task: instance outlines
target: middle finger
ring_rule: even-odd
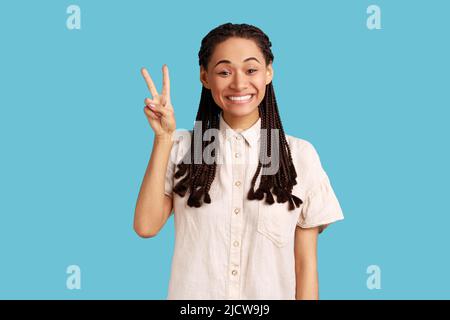
[[[141,70],[141,74],[142,74],[151,93],[153,98],[157,97],[158,95],[158,93],[154,84],[148,72],[145,68],[142,68]]]

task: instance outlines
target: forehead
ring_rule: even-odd
[[[231,63],[236,64],[241,64],[243,60],[249,57],[256,57],[262,64],[264,59],[262,52],[253,40],[233,37],[226,40],[218,44],[215,48],[211,58],[212,66],[218,61],[223,59],[231,61]]]

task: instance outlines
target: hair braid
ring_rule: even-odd
[[[296,183],[297,174],[293,163],[290,149],[284,132],[279,113],[272,83],[269,83],[266,87],[265,95],[261,103],[258,107],[261,120],[261,127],[267,133],[265,137],[260,139],[259,161],[247,195],[248,200],[261,200],[265,197],[265,202],[272,205],[275,201],[273,195],[275,195],[278,203],[289,202],[289,210],[293,210],[301,204],[302,200],[292,194],[293,187]],[[196,150],[194,136],[196,125],[191,133],[191,140],[190,149],[183,158],[182,162],[177,165],[178,170],[175,174],[175,178],[181,178],[174,187],[174,192],[183,197],[189,191],[188,205],[192,207],[199,207],[204,203],[211,203],[209,192],[215,177],[217,165],[215,160],[212,164],[204,163],[203,154],[206,147],[215,142],[216,137],[212,137],[210,141],[203,141],[203,137],[206,131],[212,128],[219,129],[219,117],[221,109],[215,102],[209,89],[202,87],[201,97],[195,121],[200,121],[202,125],[201,133],[202,135],[201,150]],[[274,59],[271,49],[272,45],[267,35],[260,29],[251,25],[226,23],[210,31],[202,40],[198,55],[199,59],[199,65],[207,69],[215,48],[218,44],[232,37],[237,37],[253,40],[261,51],[265,59],[266,65],[272,63]],[[277,154],[273,154],[272,141],[272,134],[274,129],[278,129],[278,140],[273,142],[280,146]],[[273,163],[274,156],[279,160],[279,170],[273,174],[269,174],[269,169]],[[255,190],[255,185],[261,173],[260,186]],[[201,157],[201,164],[195,163],[196,157]],[[212,156],[216,159],[216,153],[214,148]],[[195,152],[201,152],[201,155],[196,156]]]

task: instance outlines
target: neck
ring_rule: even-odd
[[[223,118],[226,123],[234,130],[237,131],[241,131],[245,130],[249,128],[257,122],[259,118],[259,111],[257,107],[254,112],[245,116],[234,116],[228,113],[224,112],[223,113]]]

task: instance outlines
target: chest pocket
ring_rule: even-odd
[[[274,204],[270,205],[261,200],[259,202],[257,228],[258,232],[270,239],[277,247],[283,247],[294,238],[296,223],[300,212],[300,208],[296,208],[295,210],[291,211],[288,210],[288,202],[284,203],[279,203],[275,202]]]

